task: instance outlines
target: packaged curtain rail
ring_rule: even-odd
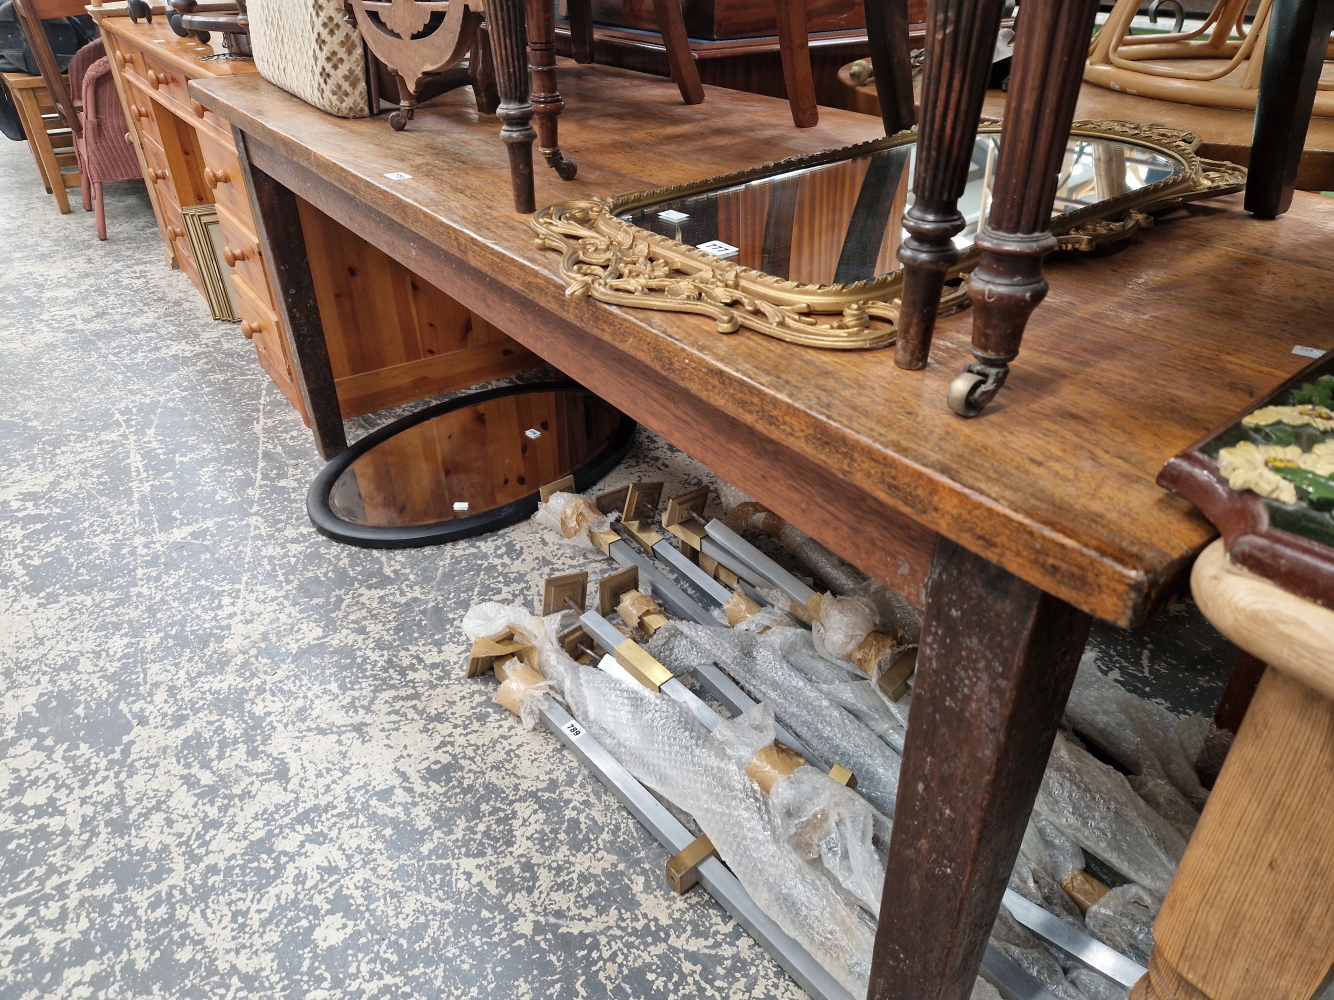
[[[768,795],[748,772],[758,752],[773,742],[772,717],[763,710],[740,720],[722,721],[713,734],[674,700],[573,661],[555,643],[551,630],[560,616],[544,621],[516,608],[484,605],[470,611],[463,624],[470,637],[496,637],[509,628],[537,648],[542,673],[562,697],[572,715],[641,782],[692,817],[758,905],[857,997],[866,993],[875,918],[858,903],[876,904],[884,871],[872,842],[876,831],[887,840],[889,823],[853,792],[806,766],[775,780]]]
[[[1165,894],[1185,849],[1185,838],[1136,794],[1124,776],[1094,758],[1062,733],[1057,734],[1035,805],[1035,815],[1048,820],[1067,837],[1117,871],[1160,896]]]
[[[780,720],[814,753],[828,763],[837,763],[851,770],[857,778],[857,790],[886,815],[892,815],[901,761],[898,754],[797,670],[783,655],[783,642],[795,629],[779,626],[758,634],[736,630],[716,629],[678,621],[658,630],[649,646],[649,652],[674,673],[686,673],[699,664],[716,663],[756,700],[771,701]]]
[[[921,613],[905,598],[869,577],[790,524],[785,524],[779,536],[784,546],[817,574],[838,595],[854,595],[864,598],[876,609],[878,622],[883,627],[897,628],[903,631],[905,641],[911,644],[918,642],[920,634]]]
[[[773,639],[785,660],[802,674],[831,700],[855,716],[901,755],[906,735],[906,724],[911,701],[910,692],[893,702],[884,695],[878,685],[857,666],[844,658],[830,658],[817,653],[814,633],[798,628],[782,628]]]

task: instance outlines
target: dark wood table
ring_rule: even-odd
[[[564,294],[555,253],[534,248],[527,219],[511,212],[508,170],[494,117],[480,116],[462,91],[421,110],[409,131],[393,134],[382,120],[340,120],[315,110],[256,77],[196,81],[196,99],[234,125],[253,174],[252,190],[317,434],[342,435],[294,203],[304,198],[863,569],[926,607],[926,618],[886,887],[870,996],[876,1000],[954,1000],[968,996],[1093,616],[1133,628],[1169,597],[1214,531],[1206,520],[1153,482],[1163,462],[1303,366],[1293,345],[1334,348],[1327,277],[1334,260],[1334,200],[1300,193],[1289,216],[1264,223],[1245,216],[1237,196],[1182,209],[1106,256],[1062,256],[1049,262],[1050,295],[1029,324],[1022,363],[982,418],[962,421],[946,408],[946,386],[969,358],[969,315],[944,318],[925,371],[898,370],[891,351],[833,352],[793,347],[753,334],[720,335],[701,317],[611,307]],[[678,183],[876,136],[877,119],[825,109],[817,128],[794,130],[785,101],[711,88],[703,105],[683,106],[673,83],[609,68],[561,63],[562,144],[580,165],[573,183],[539,170],[537,204]]]

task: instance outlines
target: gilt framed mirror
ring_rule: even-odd
[[[910,130],[866,143],[798,157],[692,183],[598,199],[567,201],[536,212],[532,221],[540,245],[562,254],[560,269],[571,296],[585,295],[615,305],[703,314],[713,319],[720,334],[747,329],[802,346],[836,349],[873,349],[893,344],[902,276],[895,251],[904,235],[900,219],[910,204],[917,134]],[[1180,130],[1115,121],[1076,121],[1062,166],[1052,224],[1062,250],[1089,250],[1153,225],[1153,214],[1189,201],[1240,191],[1247,176],[1243,167],[1197,157],[1198,137]],[[995,123],[978,128],[968,186],[959,206],[969,224],[956,239],[963,256],[947,285],[941,307],[946,310],[967,304],[963,282],[978,257],[971,243],[987,214],[1002,125]]]

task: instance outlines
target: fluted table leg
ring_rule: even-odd
[[[555,28],[553,0],[527,0],[526,9],[529,66],[532,76],[532,103],[539,151],[562,179],[571,181],[578,171],[575,161],[564,156],[559,146],[558,119],[564,108],[564,103],[558,90],[554,41]]]
[[[913,189],[916,201],[904,216],[903,225],[908,234],[897,251],[905,271],[895,361],[903,369],[925,368],[941,295],[948,271],[959,263],[959,253],[951,240],[966,224],[956,205],[965,188],[1002,11],[1002,0],[929,0],[916,168]]]
[[[1097,0],[1025,0],[1021,31],[1018,35],[988,219],[974,241],[981,252],[979,264],[967,280],[973,308],[972,350],[976,359],[951,385],[948,404],[960,416],[976,416],[994,397],[1009,375],[1009,362],[1017,355],[1028,317],[1047,294],[1042,259],[1057,246],[1050,223],[1061,163],[1066,151],[1085,58],[1098,5]]]
[[[516,212],[530,213],[535,210],[532,145],[537,136],[531,124],[534,110],[529,101],[529,83],[526,44],[524,0],[483,0],[500,100],[497,113],[503,123],[500,136],[507,146]]]

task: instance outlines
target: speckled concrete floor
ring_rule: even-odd
[[[108,186],[108,243],[98,244],[90,215],[60,216],[41,187],[25,143],[0,143],[0,774],[0,998],[238,997],[797,998],[804,995],[704,892],[675,897],[661,879],[664,851],[547,733],[526,731],[490,702],[491,682],[462,679],[460,617],[478,599],[535,604],[541,576],[604,564],[559,545],[526,523],[480,539],[425,550],[379,551],[344,548],[315,534],[304,517],[304,490],[321,465],[300,420],[264,376],[236,326],[214,322],[187,279],[168,269],[141,184]],[[1099,629],[1095,642],[1128,685],[1155,690],[1175,708],[1213,707],[1226,669],[1227,650],[1188,607],[1137,636]],[[681,485],[700,481],[704,470],[644,432],[610,485],[647,475]]]

